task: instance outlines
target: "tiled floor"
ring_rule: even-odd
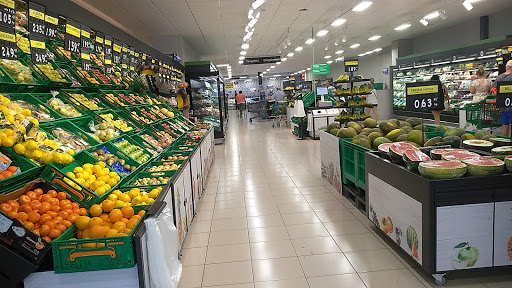
[[[399,251],[395,251],[364,216],[320,177],[320,142],[311,140],[298,141],[289,128],[272,128],[271,122],[254,122],[250,125],[246,119],[240,120],[232,112],[226,142],[215,147],[216,156],[197,215],[184,245],[182,261],[183,271],[179,287],[270,288],[340,288],[414,288],[437,287],[430,276],[425,273]],[[495,276],[479,273],[469,273],[454,279],[449,275],[446,287],[491,288],[512,288],[512,275],[502,273]]]

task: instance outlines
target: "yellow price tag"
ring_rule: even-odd
[[[437,85],[432,85],[428,86],[410,87],[407,90],[407,95],[412,95],[431,94],[438,93],[439,91],[439,86]]]
[[[95,39],[95,41],[101,44],[105,43],[104,42],[103,38],[96,36]]]
[[[90,32],[83,30],[81,30],[81,36],[86,37],[84,38],[89,38],[90,40]]]
[[[109,65],[112,64],[112,60],[110,59],[105,59],[105,64]]]
[[[117,52],[121,52],[121,47],[118,45],[114,43],[113,48],[113,50]]]
[[[500,88],[499,93],[502,94],[512,93],[512,85],[504,85],[500,86]]]
[[[58,25],[58,18],[47,15],[45,15],[45,20],[46,22],[54,25]]]
[[[12,0],[0,0],[0,4],[9,8],[14,9],[15,7],[15,2]]]
[[[0,40],[2,40],[10,42],[15,42],[15,35],[10,33],[2,32],[0,30]]]
[[[30,44],[32,48],[46,49],[45,44],[45,42],[33,40],[30,40]]]
[[[105,39],[105,45],[110,46],[112,45],[112,41],[111,40]]]
[[[44,21],[45,19],[45,15],[44,13],[33,9],[29,9],[29,16],[35,18],[39,19]]]
[[[66,33],[74,36],[78,38],[80,38],[80,29],[77,28],[69,24],[66,24]]]
[[[85,60],[90,60],[91,58],[90,59],[90,54],[82,53],[81,54],[81,58]]]

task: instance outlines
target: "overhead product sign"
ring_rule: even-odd
[[[17,59],[17,47],[15,39],[15,32],[13,27],[9,27],[1,25],[0,26],[0,58],[3,59]]]
[[[54,13],[49,11],[46,11],[45,19],[46,35],[48,37],[54,40],[57,36],[58,26],[58,18],[57,14]]]
[[[263,64],[276,63],[281,61],[281,57],[279,56],[265,56],[261,57],[246,57],[244,60],[244,65],[248,65]]]
[[[90,28],[87,27],[82,25],[81,28],[81,66],[84,71],[90,71],[91,69],[90,44],[91,32]]]
[[[105,35],[104,40],[104,47],[105,53],[104,57],[105,61],[105,73],[108,74],[112,74],[112,38],[108,36]]]
[[[31,2],[29,4],[29,16],[28,18],[29,24],[31,59],[36,64],[44,64],[48,63],[46,47],[45,46],[46,29],[45,28],[45,7]]]
[[[497,83],[497,90],[496,107],[499,108],[508,108],[512,107],[512,81],[501,81]]]
[[[101,54],[103,51],[104,40],[104,36],[101,32],[97,32],[95,33],[94,44],[94,49],[95,53]]]
[[[420,111],[444,108],[444,97],[442,85],[440,81],[425,81],[427,82],[406,83],[406,110],[413,111]]]
[[[80,54],[80,39],[81,35],[80,28],[80,24],[68,18],[67,17],[66,24],[65,45],[65,50],[73,53]]]
[[[0,0],[0,24],[9,27],[13,27],[14,29],[15,21],[15,1],[11,0]]]
[[[345,61],[345,72],[357,72],[358,70],[358,60],[349,60]]]
[[[326,63],[322,63],[324,64],[313,64],[312,67],[312,74],[315,75],[325,75],[330,74],[330,65]]]

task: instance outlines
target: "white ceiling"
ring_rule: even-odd
[[[512,7],[512,0],[483,0],[473,3],[474,9],[468,13],[461,4],[463,0],[374,0],[374,4],[361,13],[350,11],[360,0],[268,0],[262,6],[261,14],[251,41],[247,56],[278,55],[278,42],[287,34],[292,43],[291,47],[281,53],[282,58],[297,46],[305,46],[302,52],[294,52],[295,56],[284,62],[270,72],[275,73],[293,72],[310,67],[313,60],[312,45],[303,44],[305,40],[310,37],[312,28],[315,34],[318,30],[327,27],[330,33],[323,37],[314,36],[317,40],[314,44],[316,63],[327,61],[323,57],[327,54],[335,58],[334,49],[346,50],[342,56],[349,57],[380,47],[390,46],[393,40],[408,38],[447,27]],[[248,21],[247,15],[253,0],[73,0],[73,1],[150,45],[154,36],[179,35],[194,48],[202,60],[210,60],[217,64],[229,63],[233,69],[233,75],[253,75],[268,68],[271,65],[252,65],[244,66],[238,64],[245,27]],[[445,10],[448,17],[445,21],[439,19],[429,20],[430,24],[426,28],[418,22],[424,15],[441,8]],[[341,15],[348,20],[345,25],[331,28],[330,23]],[[394,31],[394,27],[405,22],[411,22],[413,26],[405,31]],[[376,34],[384,36],[376,41],[367,41],[369,37]],[[360,47],[356,49],[348,48],[353,43],[361,43]],[[307,12],[300,12],[300,8],[307,8]],[[340,42],[345,35],[347,43]],[[340,46],[334,46],[335,41],[339,42]]]

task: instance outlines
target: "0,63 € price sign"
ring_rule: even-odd
[[[17,59],[17,48],[16,44],[14,28],[13,27],[1,26],[0,24],[0,58],[3,59],[8,59],[12,60]]]
[[[11,0],[0,0],[0,25],[3,25],[9,27],[13,27],[14,29],[15,23],[15,1]]]
[[[440,81],[429,81],[425,82],[406,83],[406,110],[413,111],[421,111],[439,109],[444,108],[444,96],[443,89],[442,85]]]
[[[47,51],[45,45],[45,37],[40,35],[30,35],[30,43],[31,57],[32,61],[36,64],[47,64],[48,62],[48,56]]]
[[[499,108],[511,108],[512,106],[512,81],[501,81],[497,82],[497,88],[496,107]]]
[[[76,22],[68,18],[66,21],[65,48],[66,51],[69,51],[73,53],[80,54],[80,42],[81,32],[79,23]]]
[[[36,35],[45,37],[46,35],[45,9],[46,8],[42,6],[32,2],[29,2],[29,11],[28,16],[29,30],[30,36]]]

